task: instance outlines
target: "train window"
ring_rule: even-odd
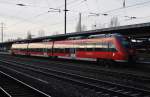
[[[43,52],[47,52],[47,49],[45,48],[43,48]]]
[[[38,52],[38,49],[37,48],[33,49],[37,52]]]
[[[65,53],[69,53],[69,48],[65,48]]]
[[[31,51],[29,47],[28,50],[29,51]]]
[[[96,43],[93,45],[97,48],[102,48],[102,43]]]
[[[104,43],[96,43],[96,45],[94,49],[96,51],[108,51],[108,43],[106,42],[102,42]]]
[[[53,52],[57,53],[56,52],[56,48],[53,48]]]
[[[54,52],[57,53],[65,53],[65,49],[63,48],[54,48]]]
[[[40,48],[36,48],[36,51],[39,52],[40,52]]]
[[[29,48],[30,53],[32,51],[34,50],[31,48]]]
[[[91,35],[87,37],[89,38],[102,38],[107,36],[104,34],[95,34],[97,35]]]
[[[38,52],[38,49],[36,48],[33,50],[36,52]]]
[[[22,51],[26,51],[28,49],[23,48]]]
[[[57,48],[57,53],[61,53],[63,51],[59,48]]]
[[[107,42],[103,42],[102,44],[101,51],[108,51],[108,43]]]
[[[35,52],[37,51],[36,48],[31,49]]]
[[[42,48],[29,48],[28,50],[32,52],[43,52],[45,50]]]
[[[86,48],[86,51],[93,51],[93,48]]]
[[[48,52],[52,52],[52,49],[48,48],[47,51]]]
[[[86,49],[82,48],[77,48],[77,51],[84,51]]]
[[[129,40],[123,37],[119,37],[119,39],[122,45],[126,48],[131,48],[131,46]]]
[[[41,51],[37,48],[34,50],[37,52]]]
[[[102,43],[95,43],[94,46],[95,44],[95,48],[92,50],[97,51],[101,51],[102,45]]]
[[[55,49],[54,47],[53,52],[56,52],[56,48]]]
[[[58,52],[57,48],[55,48],[54,51],[55,53]]]
[[[70,50],[70,53],[75,53],[75,49],[73,48],[68,49]]]
[[[45,51],[43,47],[42,49],[41,47],[40,52],[44,52]]]
[[[116,52],[117,50],[114,44],[110,42],[109,45],[109,51]]]
[[[129,48],[129,42],[127,41],[122,41],[122,44],[127,48]]]
[[[102,44],[102,48],[108,48],[108,42],[103,42]]]
[[[30,48],[31,53],[33,51],[34,52],[36,51],[32,48]]]
[[[62,53],[65,53],[65,48],[63,48],[61,49]]]
[[[58,48],[57,51],[58,49],[58,53],[61,53],[61,49]]]
[[[63,49],[62,47],[60,50],[60,53],[64,53],[65,51],[64,47]]]
[[[93,48],[95,48],[95,43],[86,43],[86,51],[93,51]]]
[[[102,48],[96,48],[93,50],[98,51],[102,51]]]
[[[35,50],[32,48],[29,49],[31,52]]]
[[[77,44],[80,46],[75,49],[78,51],[85,51],[86,48],[84,47],[88,44],[82,42]]]
[[[38,52],[38,49],[36,48],[33,50],[36,52]]]
[[[36,48],[36,50],[35,48],[36,52],[40,52],[40,48]]]
[[[58,47],[56,50],[57,53],[60,53],[60,49]]]

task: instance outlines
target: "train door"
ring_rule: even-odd
[[[108,52],[108,57],[111,61],[112,59],[112,58],[116,50],[114,45],[113,42],[109,42],[108,46],[108,50],[109,54]]]
[[[48,51],[47,50],[46,43],[44,43],[43,54],[44,56],[48,56]]]
[[[74,41],[71,41],[69,50],[70,56],[71,58],[75,58],[76,56],[76,48],[74,46]]]
[[[107,58],[110,60],[111,58],[111,48],[110,50],[111,43],[109,41],[108,44],[107,52],[108,52]]]
[[[70,56],[71,58],[75,58],[76,56],[76,49],[74,48],[70,48]]]
[[[103,51],[102,49],[103,53],[102,58],[107,59],[109,60],[111,57],[110,45],[108,41],[103,41],[102,45]]]
[[[43,48],[43,55],[46,56],[47,56],[47,49],[45,48]]]
[[[27,50],[26,48],[27,52],[26,50],[26,55],[30,55],[29,43],[27,43]]]

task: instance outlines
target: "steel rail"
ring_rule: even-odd
[[[2,92],[1,96],[8,97],[12,97],[9,93],[0,86],[0,92],[1,90],[0,94]]]
[[[148,91],[136,88],[124,86],[122,85],[106,81],[99,80],[91,78],[81,76],[73,74],[69,74],[65,72],[62,72],[49,69],[45,68],[42,68],[38,67],[25,64],[21,63],[14,62],[10,61],[12,62],[0,61],[2,62],[16,66],[18,66],[17,64],[21,64],[23,65],[18,65],[20,66],[19,67],[32,70],[33,71],[34,71],[48,75],[54,76],[58,78],[65,79],[66,81],[66,79],[70,81],[74,81],[74,82],[78,83],[82,84],[81,83],[87,86],[88,84],[88,86],[93,88],[95,87],[97,91],[97,89],[101,90],[105,90],[106,92],[106,88],[108,93],[109,90],[109,94],[111,91],[111,93],[120,95],[125,96],[133,97],[136,95],[131,94],[130,96],[129,93],[132,92],[133,92],[133,90],[138,92],[139,93],[135,93],[138,95],[144,92],[146,92],[144,93],[150,95],[150,91]],[[108,89],[105,87],[101,88],[103,87],[98,87],[98,85],[92,83],[97,83],[106,84],[104,85],[108,84],[111,86],[109,86],[110,88]],[[57,75],[55,74],[50,73],[46,72],[45,71],[46,70],[50,72],[57,73],[58,73]],[[116,90],[118,91],[112,89],[114,89],[114,87],[120,87]],[[129,91],[126,91],[124,90],[125,88]],[[63,74],[63,77],[59,75],[62,74]],[[123,90],[125,91],[123,92],[120,91],[123,91]],[[29,67],[24,67],[27,66]],[[71,78],[74,77],[76,78]],[[88,80],[89,82],[86,81]],[[41,71],[42,69],[43,71]],[[64,76],[65,74],[65,78]],[[82,82],[81,80],[82,78]],[[38,70],[39,69],[41,70]]]
[[[150,81],[150,77],[142,74],[142,75],[137,74],[133,73],[129,72],[131,73],[127,72],[123,72],[108,70],[109,69],[105,70],[107,69],[98,68],[83,66],[85,67],[81,66],[83,67],[76,65],[70,65],[70,64],[69,62],[69,66],[73,68],[84,69],[92,71],[99,73],[102,73],[106,75],[113,76],[120,75],[118,76],[123,78],[121,79],[126,79],[131,80],[143,82],[149,82]],[[68,65],[63,64],[59,62],[50,62],[50,63],[58,65],[65,66],[67,69]],[[37,62],[42,62],[40,61],[36,61],[32,60],[30,61]],[[24,60],[25,59],[21,58],[20,59]],[[44,63],[48,64],[49,63],[43,62]],[[20,57],[16,57],[18,58]]]
[[[4,75],[5,76],[6,76],[5,79],[7,79],[11,81],[7,81],[7,84],[8,82],[12,82],[12,81],[15,82],[15,85],[17,83],[17,85],[19,84],[19,85],[23,86],[21,88],[25,87],[28,88],[28,90],[30,90],[32,92],[36,93],[36,96],[35,97],[37,97],[38,94],[40,97],[52,97],[49,95],[11,76],[9,74],[4,73],[4,72],[0,71],[0,74]],[[5,90],[5,92],[9,97],[14,97],[18,95],[19,96],[18,94],[16,94],[13,92],[13,93],[9,93],[8,91],[6,92],[6,90],[5,89],[2,89]],[[32,94],[27,96],[31,96],[31,95],[33,96],[33,95],[35,95],[35,94],[32,95]],[[7,88],[6,89],[8,89],[9,87],[7,86]],[[25,96],[24,94],[22,94],[22,97],[23,95]],[[11,79],[11,80],[10,79]],[[13,85],[14,85],[14,84]],[[6,87],[6,86],[5,87]],[[17,86],[16,86],[17,87]],[[20,88],[20,87],[19,87]],[[17,91],[16,91],[17,92]],[[29,92],[29,91],[28,92]]]

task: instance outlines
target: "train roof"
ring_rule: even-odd
[[[122,36],[122,35],[118,33],[113,33],[115,34],[101,34],[89,35],[88,38],[94,38],[105,37],[109,37],[118,36]]]

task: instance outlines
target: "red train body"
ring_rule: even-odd
[[[74,59],[93,60],[109,60],[113,61],[126,62],[133,61],[135,56],[135,52],[131,47],[130,43],[127,38],[119,34],[110,34],[106,35],[94,35],[87,38],[67,40],[54,41],[46,42],[33,43],[23,44],[13,44],[11,50],[11,52],[12,54],[36,56],[55,57],[67,58]]]

